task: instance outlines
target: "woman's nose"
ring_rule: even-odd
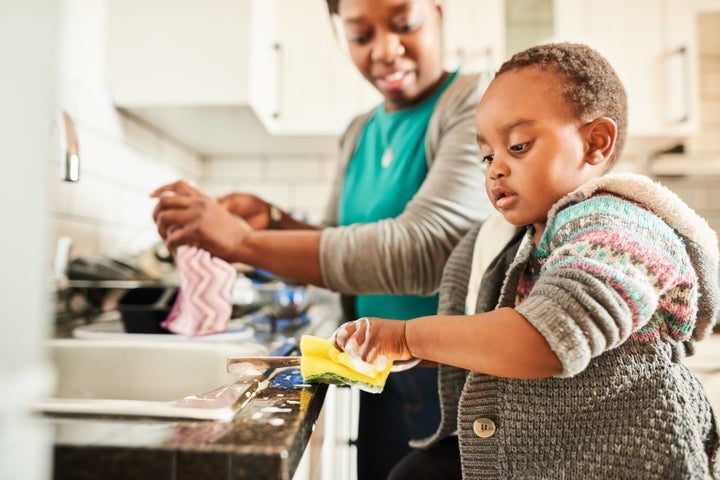
[[[372,57],[373,61],[378,61],[387,63],[391,63],[397,58],[401,56],[405,53],[405,48],[400,40],[400,36],[391,32],[378,34],[374,46],[373,44]]]

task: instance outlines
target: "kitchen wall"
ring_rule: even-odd
[[[146,196],[156,186],[181,178],[192,180],[208,193],[217,195],[240,190],[255,193],[308,220],[317,221],[321,219],[335,170],[335,155],[328,147],[327,139],[317,143],[317,151],[307,147],[297,154],[274,153],[269,142],[267,150],[259,146],[256,153],[204,158],[181,143],[128,114],[116,111],[108,95],[105,74],[105,3],[92,0],[62,0],[61,7],[59,58],[59,105],[73,117],[77,124],[81,151],[81,180],[77,183],[54,182],[52,217],[57,236],[67,235],[74,239],[73,256],[88,253],[103,253],[120,256],[132,255],[148,247],[158,240],[150,215],[154,202]],[[701,102],[702,132],[685,145],[690,154],[720,159],[720,92],[720,54],[705,50],[701,58]],[[720,212],[717,207],[720,177],[707,176],[700,170],[697,177],[658,177],[710,220],[714,228],[720,230]],[[645,162],[641,153],[638,157],[625,159],[631,171]],[[60,179],[60,158],[53,165],[53,176]],[[703,29],[712,32],[718,24],[711,19]],[[720,44],[711,38],[706,44]]]
[[[147,195],[157,186],[181,178],[197,182],[201,176],[203,162],[199,155],[168,136],[115,109],[107,93],[105,73],[105,50],[106,6],[104,1],[90,0],[61,0],[59,4],[58,99],[59,110],[67,111],[76,123],[80,149],[80,181],[76,183],[61,182],[61,159],[64,154],[59,151],[52,167],[52,220],[56,236],[70,236],[75,242],[70,256],[101,253],[119,256],[129,256],[148,248],[158,241],[151,215],[154,203]]]
[[[239,190],[256,194],[301,218],[316,222],[320,221],[324,212],[324,207],[330,193],[330,189],[335,173],[335,155],[320,151],[314,154],[288,155],[259,153],[255,155],[244,155],[240,157],[229,157],[211,158],[206,161],[202,184],[204,189],[209,193],[217,195]]]

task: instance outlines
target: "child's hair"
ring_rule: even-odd
[[[534,66],[557,73],[564,78],[563,95],[578,119],[586,122],[601,116],[609,117],[617,123],[617,135],[615,149],[608,163],[608,170],[615,164],[623,149],[627,133],[627,99],[625,89],[616,72],[607,60],[596,51],[586,45],[573,43],[553,43],[532,47],[516,54],[502,64],[495,77],[506,72]]]

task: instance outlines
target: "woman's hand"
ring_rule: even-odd
[[[372,317],[365,317],[342,325],[333,333],[331,340],[338,349],[346,352],[351,358],[360,360],[377,366],[389,360],[405,360],[413,357],[407,346],[405,338],[405,331],[406,321],[384,319]]]
[[[213,255],[231,262],[238,260],[238,252],[246,236],[253,229],[243,219],[232,214],[217,201],[203,194],[185,182],[181,181],[161,187],[152,193],[151,197],[158,197],[158,202],[152,214],[160,235],[164,240],[168,248],[172,251],[183,245],[195,246],[206,250]]]
[[[253,229],[261,230],[269,228],[270,222],[270,204],[264,200],[252,194],[242,193],[231,193],[217,198],[217,201],[235,215],[242,217]]]

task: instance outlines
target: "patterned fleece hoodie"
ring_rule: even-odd
[[[537,380],[506,379],[441,365],[439,379],[443,417],[437,434],[414,445],[424,447],[456,431],[459,436],[464,479],[507,478],[540,479],[591,478],[666,479],[713,478],[718,475],[720,450],[717,420],[701,383],[681,362],[685,355],[693,354],[693,344],[709,335],[716,320],[719,302],[717,237],[707,224],[672,192],[640,175],[608,175],[586,184],[559,201],[549,213],[547,227],[537,248],[531,243],[532,228],[499,255],[483,276],[475,312],[487,311],[500,306],[513,306],[542,334],[563,364],[563,371],[553,378]],[[440,314],[463,314],[472,258],[483,250],[476,227],[458,244],[446,266],[441,293]],[[494,425],[493,434],[480,436],[477,421]]]

